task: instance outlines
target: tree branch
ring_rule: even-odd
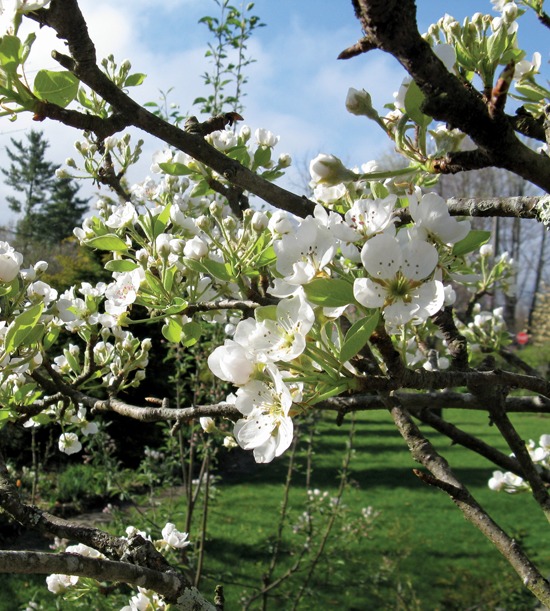
[[[64,68],[70,71],[112,106],[116,114],[126,118],[126,125],[132,125],[158,138],[165,143],[182,151],[211,168],[220,175],[240,189],[253,193],[265,201],[279,208],[303,217],[313,213],[315,204],[303,196],[299,196],[265,180],[236,161],[228,157],[206,142],[201,134],[190,133],[170,124],[146,110],[115,85],[97,66],[95,48],[89,36],[86,24],[76,0],[53,0],[48,9],[43,9],[27,15],[31,18],[54,29],[59,37],[67,42],[71,57],[54,51],[53,56]]]
[[[437,120],[459,129],[470,136],[479,148],[475,152],[449,155],[445,163],[447,170],[484,167],[488,164],[508,169],[550,193],[550,158],[540,155],[521,142],[516,136],[513,123],[500,111],[491,115],[481,95],[472,88],[468,88],[454,75],[449,72],[420,34],[416,22],[416,8],[414,0],[393,1],[385,0],[352,0],[356,14],[362,25],[367,45],[375,47],[393,55],[407,71],[418,85],[425,97],[422,111]]]
[[[389,395],[385,397],[389,410],[398,429],[405,440],[414,459],[429,470],[431,474],[422,474],[421,478],[428,483],[436,486],[446,492],[468,520],[488,538],[508,561],[521,578],[525,586],[531,590],[541,602],[547,605],[550,603],[550,584],[541,574],[536,567],[521,549],[515,540],[511,538],[498,526],[478,503],[468,490],[455,476],[446,461],[422,434],[406,410],[400,406],[395,397]]]

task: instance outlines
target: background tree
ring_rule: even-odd
[[[46,160],[46,150],[50,145],[40,131],[32,130],[26,134],[26,141],[11,139],[12,148],[6,147],[11,162],[8,169],[2,168],[6,184],[21,195],[7,195],[6,200],[11,210],[21,215],[16,225],[16,242],[27,252],[30,244],[53,245],[72,235],[73,228],[79,224],[88,208],[89,199],[77,197],[80,187],[73,179],[55,176],[59,165]]]
[[[90,198],[82,198],[78,196],[81,187],[71,178],[63,177],[56,177],[52,184],[48,199],[38,212],[34,216],[34,231],[39,241],[51,246],[72,235],[73,229],[81,223],[84,215],[88,209]]]
[[[55,172],[58,167],[53,163],[46,160],[45,154],[49,145],[40,131],[32,130],[26,134],[26,141],[22,140],[11,139],[12,148],[7,147],[7,152],[11,161],[9,169],[2,168],[2,172],[6,178],[5,183],[20,195],[10,195],[6,197],[10,210],[23,216],[18,221],[16,227],[18,239],[22,242],[33,240],[39,236],[35,223],[36,215],[48,200],[55,181]]]

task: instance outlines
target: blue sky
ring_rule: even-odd
[[[246,124],[252,128],[265,127],[281,137],[276,151],[290,153],[298,168],[320,152],[334,153],[351,165],[357,165],[382,155],[391,149],[391,144],[380,130],[366,119],[348,114],[345,108],[345,99],[349,87],[369,90],[378,109],[392,100],[392,93],[399,88],[404,72],[394,59],[381,52],[372,52],[348,61],[336,61],[337,54],[362,36],[350,0],[257,0],[253,11],[268,25],[255,31],[249,45],[250,54],[258,60],[248,69],[244,115]],[[131,59],[134,70],[148,74],[144,85],[132,92],[140,102],[158,99],[160,90],[173,89],[169,100],[179,104],[183,113],[192,110],[192,100],[205,92],[201,76],[208,67],[204,54],[209,35],[205,25],[197,25],[198,18],[206,14],[217,15],[219,8],[210,0],[120,0],[81,0],[80,4],[101,58],[112,52],[118,60]],[[11,137],[22,138],[27,127],[42,128],[50,142],[49,158],[58,163],[75,154],[73,147],[77,134],[68,128],[52,124],[33,124],[29,117],[21,117],[17,122],[0,124],[0,160],[5,159],[4,149]],[[451,0],[444,2],[418,0],[420,31],[447,12],[459,19],[478,11],[492,13],[490,0]],[[62,44],[41,29],[29,73],[43,67],[56,68],[50,57],[51,45],[63,51]],[[520,33],[520,43],[525,42],[529,55],[538,48],[544,49],[545,29],[530,17]],[[160,147],[158,143],[148,140],[142,163],[132,176],[134,180],[143,179],[148,172],[152,153]],[[0,199],[7,190],[0,184]],[[2,209],[2,223],[5,219],[6,205]],[[543,65],[549,59],[543,54]]]

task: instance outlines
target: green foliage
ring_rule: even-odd
[[[35,75],[34,86],[34,93],[39,99],[65,107],[76,98],[80,81],[70,72],[66,71],[58,72],[47,70],[41,70]]]
[[[239,113],[244,108],[242,100],[245,94],[242,87],[248,82],[243,70],[256,60],[251,57],[246,56],[247,42],[256,28],[265,26],[257,15],[250,15],[250,11],[255,7],[253,1],[242,6],[241,10],[230,4],[228,0],[214,0],[220,11],[219,17],[207,16],[202,17],[198,22],[205,24],[214,42],[209,42],[205,57],[209,58],[213,66],[212,72],[203,73],[204,84],[212,91],[208,96],[196,98],[193,103],[199,105],[202,113],[216,115],[228,109]],[[229,85],[233,86],[233,93],[225,94]]]
[[[79,224],[88,207],[89,199],[78,198],[79,186],[70,178],[58,178],[55,173],[59,166],[46,160],[45,154],[49,144],[41,132],[32,130],[26,134],[26,142],[11,139],[12,148],[7,147],[8,155],[11,161],[9,169],[2,168],[6,184],[17,192],[20,196],[6,196],[10,210],[22,215],[16,225],[18,241],[27,246],[32,242],[51,245],[56,244],[65,238],[72,235],[73,228]]]

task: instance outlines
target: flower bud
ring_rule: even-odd
[[[242,142],[246,142],[250,139],[251,135],[251,132],[250,127],[244,125],[240,128],[239,133],[239,137],[244,141]]]
[[[213,201],[209,206],[210,213],[215,217],[220,216],[223,210],[223,206],[220,202],[216,201]]]
[[[260,211],[256,211],[253,215],[251,225],[254,231],[261,233],[268,225],[268,219],[266,214]]]
[[[324,154],[320,154],[310,162],[309,170],[313,181],[320,184],[335,185],[343,182],[356,180],[358,176],[346,168],[343,164],[340,159],[333,155]]]
[[[257,142],[259,146],[274,147],[279,140],[279,136],[274,135],[271,131],[263,128],[258,128],[255,132],[255,137]]]
[[[491,257],[493,254],[493,246],[490,244],[483,244],[480,248],[479,252],[482,257]]]
[[[232,217],[227,217],[223,219],[223,226],[230,232],[234,230],[236,226],[236,222],[234,218]]]
[[[41,261],[36,262],[33,267],[36,273],[44,273],[48,268],[48,263],[45,261],[41,260]]]
[[[377,120],[379,116],[375,109],[373,108],[370,94],[364,90],[360,91],[350,87],[346,99],[346,109],[352,114],[360,116],[366,116],[374,120]]]
[[[284,153],[279,156],[278,161],[278,166],[281,168],[285,168],[289,167],[292,163],[292,159],[290,155],[285,153]]]

